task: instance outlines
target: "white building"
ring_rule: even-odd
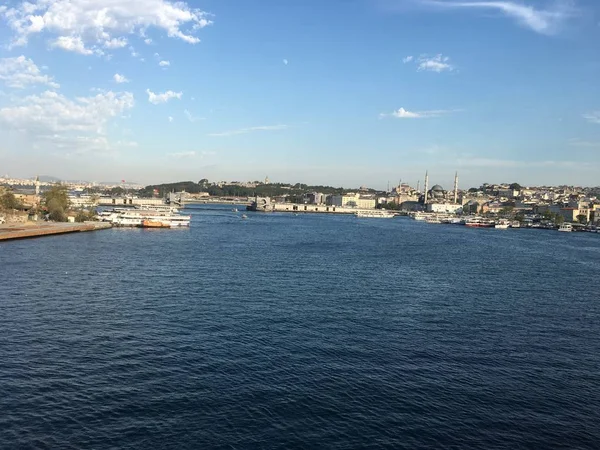
[[[357,193],[348,193],[341,195],[332,195],[329,201],[332,206],[349,207],[353,207],[363,209],[371,209],[375,208],[376,202],[375,198],[362,197]]]
[[[427,203],[426,208],[427,212],[442,213],[459,214],[463,211],[462,205],[453,203]]]

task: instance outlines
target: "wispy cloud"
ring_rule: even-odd
[[[191,114],[189,110],[185,109],[184,112],[185,115],[189,121],[193,123],[200,120],[204,120],[204,118],[200,117],[196,117]]]
[[[175,119],[171,116],[170,117],[169,115],[168,120],[171,124],[174,120]]]
[[[159,66],[162,67],[166,67],[170,66],[170,61],[166,60],[162,60],[159,62]]]
[[[119,84],[123,83],[127,83],[131,80],[128,79],[123,75],[116,73],[113,77],[114,81]]]
[[[586,148],[600,148],[600,141],[588,141],[576,138],[574,138],[569,140],[569,146],[575,147]]]
[[[180,159],[187,158],[191,158],[195,157],[197,153],[194,151],[187,151],[185,152],[184,152],[167,153],[167,156],[171,158]]]
[[[282,61],[284,65],[288,65],[289,61],[287,59],[283,59]]]
[[[450,58],[441,54],[438,54],[434,56],[422,55],[418,58],[417,63],[417,70],[422,71],[430,71],[434,72],[439,73],[446,71],[452,71],[456,68],[450,63]]]
[[[283,130],[289,127],[286,125],[270,125],[268,126],[262,126],[250,127],[227,131],[215,133],[210,133],[209,136],[216,137],[222,137],[249,133],[257,131],[270,131]]]
[[[553,3],[553,7],[548,9],[540,9],[517,2],[513,1],[501,1],[497,0],[491,1],[453,1],[431,0],[420,0],[421,4],[442,9],[468,9],[495,10],[515,20],[520,24],[540,34],[552,34],[556,33],[562,23],[574,14],[573,3],[571,0],[558,0]]]
[[[149,88],[146,91],[149,97],[148,99],[150,103],[157,104],[165,103],[172,99],[182,99],[182,92],[176,92],[169,90],[163,93],[157,93],[152,92]]]
[[[587,113],[582,115],[582,117],[591,123],[598,124],[600,124],[600,111],[592,111],[594,112]]]
[[[438,117],[447,114],[459,111],[457,110],[437,110],[415,111],[409,111],[403,108],[399,108],[399,109],[390,113],[381,113],[380,118],[388,117],[392,117],[402,119],[417,119]]]
[[[413,61],[414,57],[412,56],[407,56],[403,58],[402,61],[405,64],[410,62]]]

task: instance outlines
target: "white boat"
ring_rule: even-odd
[[[179,212],[178,208],[168,205],[157,205],[151,204],[143,205],[145,204],[141,204],[139,205],[135,205],[134,209],[138,210],[149,211],[153,211],[167,213],[177,213]]]
[[[508,229],[510,224],[511,223],[507,220],[502,219],[495,223],[494,228],[499,229]]]
[[[395,214],[391,212],[386,210],[373,210],[371,211],[357,211],[355,214],[356,217],[361,218],[393,218]]]
[[[115,226],[134,227],[163,228],[168,228],[189,227],[192,216],[186,215],[161,213],[156,211],[148,211],[132,210],[130,211],[122,211],[114,213],[108,220]]]
[[[517,220],[513,221],[512,221],[510,225],[511,228],[519,228],[521,227],[521,223]]]
[[[465,220],[465,226],[469,227],[484,228],[493,228],[495,224],[494,223],[494,222],[488,219],[479,217],[470,217],[466,219]]]
[[[563,232],[572,232],[573,228],[571,223],[564,223],[559,226],[558,231]]]
[[[425,222],[431,224],[441,224],[442,222],[442,220],[438,217],[434,215],[433,216],[429,216],[425,218]]]

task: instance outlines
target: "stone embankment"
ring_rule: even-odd
[[[38,237],[76,232],[94,231],[113,227],[110,223],[102,222],[66,223],[40,222],[27,222],[29,223],[7,224],[0,225],[0,241]]]

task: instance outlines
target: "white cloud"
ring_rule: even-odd
[[[439,73],[445,71],[454,71],[454,66],[449,62],[450,58],[441,54],[436,55],[431,57],[427,55],[422,55],[418,58],[417,62],[419,71],[431,71]]]
[[[61,36],[54,40],[51,44],[52,47],[56,47],[61,48],[65,50],[70,51],[84,55],[90,55],[94,53],[94,51],[90,49],[85,47],[83,40],[78,36]]]
[[[430,0],[422,0],[422,4],[448,9],[456,9],[461,8],[496,10],[507,16],[512,18],[522,25],[540,34],[554,34],[558,29],[563,21],[573,15],[573,2],[565,0],[560,0],[553,3],[553,8],[549,9],[537,9],[532,6],[528,6],[524,4],[512,1],[452,1]]]
[[[111,91],[99,93],[90,97],[80,97],[72,100],[58,93],[50,91],[46,91],[40,94],[24,97],[14,104],[0,108],[0,129],[4,128],[20,132],[29,142],[33,146],[45,148],[55,151],[76,151],[80,152],[95,151],[104,151],[111,147],[106,135],[107,124],[110,120],[120,116],[124,110],[131,109],[134,105],[134,96],[130,93],[115,93]]]
[[[127,39],[123,38],[112,38],[114,39],[106,40],[103,45],[105,48],[112,49],[122,48],[126,46],[127,46]]]
[[[409,111],[403,108],[399,108],[399,109],[390,113],[384,113],[380,114],[380,118],[387,117],[393,117],[401,119],[412,119],[427,118],[438,117],[442,115],[458,111],[456,110],[432,110],[413,112],[414,111]]]
[[[0,59],[0,80],[7,86],[13,88],[24,88],[28,86],[39,85],[45,85],[57,89],[60,87],[50,76],[43,74],[33,61],[22,55],[18,57]]]
[[[175,119],[171,116],[168,116],[168,120],[171,124],[174,120]]]
[[[210,15],[196,8],[192,8],[185,1],[153,0],[30,0],[7,6],[0,7],[0,20],[4,19],[13,33],[12,46],[25,45],[31,35],[44,33],[54,38],[55,43],[65,43],[64,39],[78,39],[81,45],[56,45],[66,50],[77,51],[86,48],[92,48],[132,34],[142,35],[147,28],[154,28],[165,32],[168,37],[180,39],[191,44],[199,43],[196,31],[211,24]]]
[[[282,61],[284,65],[288,65],[288,63],[289,63],[287,59],[283,59]]]
[[[161,60],[159,63],[159,66],[162,67],[166,67],[170,66],[170,61],[165,60]]]
[[[145,44],[150,45],[151,45],[153,41],[151,40],[153,39],[148,38],[147,37],[144,41]]]
[[[210,133],[209,136],[216,137],[222,137],[243,134],[249,133],[257,131],[268,131],[283,130],[289,127],[286,125],[272,125],[268,126],[260,126],[244,128],[222,132],[214,133]]]
[[[116,73],[113,77],[115,82],[119,84],[123,83],[127,83],[131,80],[129,80],[123,75]]]
[[[413,61],[414,57],[412,56],[407,56],[401,60],[405,64],[410,62]]]
[[[186,109],[185,108],[184,113],[185,115],[189,121],[193,123],[199,120],[205,120],[201,117],[195,117]]]
[[[168,102],[171,99],[182,99],[182,92],[176,92],[169,90],[163,93],[159,93],[157,94],[153,92],[148,88],[146,91],[149,97],[149,102],[155,104],[155,105]]]
[[[594,112],[587,113],[582,115],[582,117],[591,123],[598,124],[600,124],[600,111],[592,111]]]

